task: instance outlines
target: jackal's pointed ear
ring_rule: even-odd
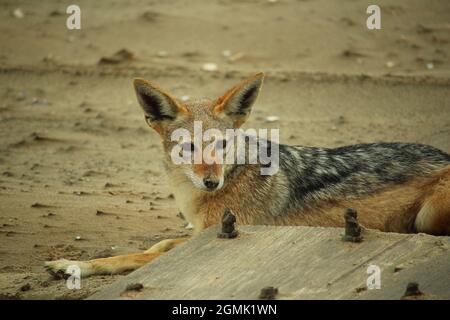
[[[247,120],[250,114],[252,106],[256,100],[263,83],[264,76],[264,72],[259,72],[231,89],[222,96],[217,99],[214,108],[214,112],[217,114],[224,114],[232,119],[235,127],[238,128]]]
[[[161,134],[164,130],[164,124],[170,121],[174,121],[179,114],[187,112],[186,108],[170,95],[160,88],[141,78],[136,78],[134,81],[134,86],[138,100],[144,112],[147,123],[159,133]]]

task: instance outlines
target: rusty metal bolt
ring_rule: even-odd
[[[417,299],[418,297],[423,295],[423,294],[419,289],[419,284],[415,282],[411,282],[407,284],[407,286],[406,290],[402,298],[402,299],[406,300],[413,299]]]
[[[259,297],[259,299],[272,300],[274,300],[275,299],[277,294],[278,294],[278,288],[270,286],[269,287],[265,287],[262,289],[261,290]]]
[[[127,285],[125,291],[139,291],[143,290],[144,287],[143,284],[139,283],[131,283]]]
[[[353,209],[349,208],[345,211],[344,217],[345,221],[345,234],[343,238],[344,241],[353,242],[361,242],[363,239],[361,232],[362,230],[357,220],[357,211]]]
[[[236,217],[235,216],[229,208],[225,208],[224,213],[222,219],[222,228],[221,233],[218,233],[218,238],[225,238],[229,239],[237,237],[238,233],[237,229],[236,231],[234,225],[236,221]]]

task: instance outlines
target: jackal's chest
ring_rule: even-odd
[[[198,214],[199,210],[199,193],[195,187],[191,186],[187,183],[183,183],[181,184],[172,184],[172,191],[174,195],[177,206],[187,221],[194,226],[194,230],[198,230],[202,226],[201,219]]]
[[[248,220],[243,218],[242,209],[243,207],[239,199],[233,199],[228,192],[210,194],[202,191],[188,184],[178,184],[173,186],[172,190],[178,207],[188,222],[194,226],[194,232],[198,232],[214,224],[220,223],[225,208],[230,208],[237,217],[238,222],[242,223]]]
[[[266,218],[270,204],[270,200],[266,204],[261,201],[254,201],[250,195],[245,196],[233,190],[224,189],[217,192],[211,193],[205,192],[187,184],[185,185],[179,184],[173,187],[173,191],[176,201],[178,207],[185,217],[187,221],[194,225],[194,230],[196,233],[212,225],[220,223],[224,212],[226,208],[230,209],[236,217],[238,224],[265,224],[270,221]]]

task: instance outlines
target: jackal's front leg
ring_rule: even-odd
[[[186,241],[189,238],[179,238],[177,239],[166,239],[156,244],[144,252],[126,255],[97,259],[86,261],[76,261],[63,259],[59,260],[46,262],[45,267],[50,274],[56,278],[65,278],[70,276],[70,269],[74,266],[79,268],[81,277],[86,277],[91,275],[110,274],[118,274],[137,269],[153,260],[165,252],[173,248],[177,245]]]

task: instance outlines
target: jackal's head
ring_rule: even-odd
[[[228,140],[230,129],[239,129],[250,115],[251,108],[257,97],[263,82],[264,73],[257,73],[229,90],[225,94],[214,100],[202,100],[191,102],[182,102],[154,84],[143,79],[134,79],[134,85],[139,102],[143,109],[147,124],[151,127],[161,136],[166,156],[166,161],[173,163],[175,166],[170,165],[170,170],[178,170],[189,179],[197,188],[207,191],[215,191],[221,189],[234,166],[230,161],[224,161],[224,156],[230,148],[236,148],[235,144]]]

